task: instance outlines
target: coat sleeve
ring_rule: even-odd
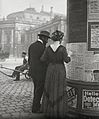
[[[66,48],[64,46],[63,51],[63,60],[67,63],[68,63],[72,60],[71,59],[68,55]]]

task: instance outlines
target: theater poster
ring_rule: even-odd
[[[82,109],[87,110],[99,110],[99,90],[93,90],[83,89],[82,96]]]
[[[75,88],[73,87],[67,86],[66,91],[67,89],[67,105],[70,107],[77,108],[77,93]]]
[[[88,49],[90,50],[94,50],[92,51],[96,50],[99,50],[99,22],[89,22],[88,25]]]

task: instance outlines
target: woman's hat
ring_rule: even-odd
[[[56,30],[56,31],[52,33],[51,39],[54,41],[59,41],[63,38],[64,34],[64,33],[58,30]]]
[[[38,36],[45,36],[49,38],[50,38],[50,33],[47,31],[41,31],[39,35],[38,33]]]

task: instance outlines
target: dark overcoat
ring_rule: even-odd
[[[45,49],[45,48],[44,44],[39,41],[35,41],[37,42],[31,44],[28,51],[28,61],[30,69],[30,73],[31,77],[35,79],[36,80],[38,80],[42,82],[44,79],[45,81],[45,77],[47,65],[45,63],[41,62],[40,58],[42,55]]]

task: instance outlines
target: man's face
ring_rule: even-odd
[[[45,44],[47,43],[49,38],[45,36],[42,36],[42,39]]]

